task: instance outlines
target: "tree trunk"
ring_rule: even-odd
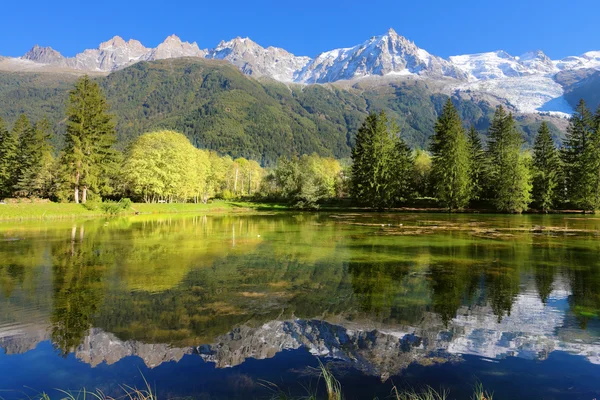
[[[76,204],[79,204],[79,187],[77,186],[75,186],[74,191],[74,200]]]
[[[234,194],[237,194],[237,188],[238,174],[239,170],[237,167],[235,172],[234,189]]]
[[[87,200],[87,188],[88,187],[84,186],[82,192],[82,204],[85,204]]]

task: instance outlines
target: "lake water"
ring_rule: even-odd
[[[445,388],[452,398],[469,398],[478,381],[498,399],[594,399],[600,395],[600,218],[578,216],[489,216],[429,214],[284,214],[148,217],[77,222],[0,223],[0,398],[9,399],[31,398],[42,391],[59,398],[61,389],[100,388],[108,395],[122,396],[120,385],[144,386],[143,376],[153,385],[161,399],[179,397],[207,399],[272,397],[276,388],[297,397],[322,387],[316,368],[321,359],[341,382],[346,399],[387,398],[392,388]]]

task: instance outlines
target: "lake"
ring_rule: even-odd
[[[0,398],[25,399],[44,392],[59,398],[59,389],[99,388],[107,395],[122,396],[121,384],[142,387],[146,378],[162,399],[178,397],[206,399],[237,398],[269,398],[278,390],[298,397],[323,387],[317,368],[321,359],[341,382],[346,399],[386,398],[395,384],[399,389],[431,387],[450,391],[450,398],[469,399],[477,382],[494,393],[494,399],[593,399],[600,396],[600,218],[579,216],[402,214],[267,213],[255,215],[187,216],[143,216],[109,220],[0,223]]]

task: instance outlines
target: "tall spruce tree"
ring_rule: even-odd
[[[0,117],[0,199],[11,196],[14,190],[14,184],[16,173],[15,169],[17,162],[17,138],[12,131],[8,130],[3,119]]]
[[[28,118],[25,114],[21,114],[17,119],[13,127],[13,134],[17,139],[17,146],[16,163],[14,167],[14,175],[12,179],[13,189],[13,193],[18,196],[27,196],[27,193],[22,192],[19,187],[19,181],[25,172],[35,161],[36,154],[33,150],[35,147],[35,131],[33,126]]]
[[[397,127],[389,121],[384,111],[377,113],[371,113],[366,119],[358,131],[356,139],[356,145],[352,151],[352,192],[355,199],[366,204],[371,207],[379,209],[390,207],[400,200],[405,199],[408,195],[408,184],[412,170],[412,155],[410,150],[400,137]]]
[[[36,123],[26,136],[22,137],[20,149],[22,162],[21,169],[17,183],[15,187],[19,196],[26,196],[49,197],[53,176],[54,150],[51,143],[52,133],[52,129],[48,120],[45,118]]]
[[[450,211],[457,209],[461,209],[467,205],[470,199],[471,190],[470,183],[470,162],[468,141],[459,114],[449,98],[444,106],[443,110],[436,123],[431,145],[432,161],[432,178],[434,182],[434,193],[437,198]]]
[[[468,138],[470,165],[471,200],[480,200],[484,194],[486,183],[487,160],[485,151],[479,134],[472,124],[468,132]]]
[[[558,151],[555,146],[551,136],[549,128],[546,122],[542,122],[535,140],[533,152],[533,202],[545,212],[551,209],[554,205],[558,195],[560,172],[560,161]]]
[[[491,163],[490,170],[490,181],[493,192],[493,202],[498,211],[516,213],[520,213],[527,208],[531,198],[531,180],[528,162],[521,150],[523,143],[523,138],[516,128],[512,114],[507,114],[501,105],[495,112],[488,134],[489,140],[488,152]]]
[[[85,203],[90,190],[96,193],[106,192],[110,190],[110,177],[117,164],[115,160],[117,155],[113,147],[116,140],[116,134],[112,116],[108,113],[109,108],[105,98],[98,84],[86,75],[77,81],[74,89],[70,92],[67,108],[67,114],[66,145],[63,157],[66,179],[72,190],[74,201]]]
[[[600,107],[599,107],[594,117],[593,123],[594,125],[589,145],[584,158],[587,166],[587,172],[585,181],[586,185],[589,189],[589,198],[587,207],[590,211],[597,212],[600,208]]]
[[[566,138],[561,154],[564,167],[566,192],[566,196],[574,206],[579,208],[585,212],[590,210],[590,204],[593,188],[590,184],[591,180],[589,175],[592,170],[589,164],[591,160],[590,158],[592,150],[590,145],[594,131],[594,118],[582,98],[578,104],[569,122]]]

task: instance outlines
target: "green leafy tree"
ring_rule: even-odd
[[[531,199],[531,180],[528,161],[521,149],[523,140],[516,128],[512,114],[507,114],[501,105],[496,111],[491,125],[489,129],[489,145],[488,149],[490,162],[490,182],[493,193],[493,202],[497,210],[504,212],[519,213],[526,209]]]
[[[434,194],[445,206],[450,211],[462,208],[467,205],[470,199],[470,162],[468,141],[459,115],[451,100],[448,99],[435,126],[435,132],[432,138],[431,148],[432,158],[432,178],[434,182]]]
[[[0,198],[8,197],[12,195],[16,174],[15,167],[17,163],[17,138],[12,131],[8,130],[3,119],[0,117]]]
[[[479,134],[472,124],[468,132],[468,141],[470,157],[470,174],[471,196],[471,200],[480,200],[484,194],[486,186],[487,157]]]
[[[195,182],[198,166],[196,158],[192,156],[197,151],[183,134],[171,131],[161,131],[141,135],[131,146],[122,170],[123,177],[127,187],[130,192],[147,202],[165,201],[169,202],[180,201],[187,201],[187,199],[198,195],[198,188]]]
[[[535,140],[533,152],[533,201],[545,212],[552,208],[556,201],[559,182],[560,161],[558,151],[555,146],[553,141],[547,123],[543,122],[538,130],[538,134]]]
[[[54,163],[54,150],[51,143],[52,137],[52,131],[48,120],[45,118],[35,124],[33,128],[25,130],[20,141],[20,164],[21,168],[17,184],[15,186],[18,194],[22,196],[27,196],[48,197],[51,195]]]
[[[356,139],[356,145],[352,151],[352,191],[354,198],[374,208],[381,209],[390,207],[400,200],[408,197],[408,187],[413,169],[413,163],[411,151],[400,137],[396,126],[389,121],[384,111],[377,113],[371,113],[366,119],[358,131]]]
[[[577,207],[585,211],[590,210],[591,206],[591,199],[593,195],[593,187],[591,184],[590,173],[593,173],[590,164],[592,152],[594,151],[592,141],[594,130],[594,118],[583,100],[581,100],[570,120],[565,141],[561,154],[562,160],[564,165],[566,194],[567,198]]]
[[[587,208],[592,211],[597,212],[600,208],[600,109],[599,107],[594,119],[594,127],[588,148],[586,150],[584,157],[587,167],[585,183],[589,191],[589,195],[587,204]]]
[[[86,203],[88,189],[99,194],[110,193],[110,180],[118,165],[118,156],[113,147],[116,140],[116,135],[114,126],[107,102],[98,84],[86,75],[77,81],[74,89],[70,92],[67,110],[66,146],[64,152],[63,161],[65,176],[72,189],[74,201],[79,204],[81,195],[81,202]]]
[[[432,158],[428,152],[419,149],[415,151],[414,158],[414,170],[413,181],[416,197],[428,197],[432,195],[431,190],[431,180]]]

